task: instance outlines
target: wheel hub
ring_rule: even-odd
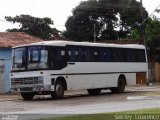
[[[62,89],[61,85],[57,85],[56,87],[56,91],[59,95],[60,94],[62,93]]]

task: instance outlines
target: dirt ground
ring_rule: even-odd
[[[20,94],[0,94],[0,115],[7,114],[18,114],[18,116],[23,115],[17,120],[21,120],[23,119],[21,118],[26,118],[22,120],[26,120],[33,118],[34,116],[36,119],[43,118],[45,114],[46,115],[59,116],[71,114],[87,114],[113,112],[131,110],[150,108],[160,108],[160,86],[159,85],[155,85],[151,86],[134,86],[126,87],[126,89],[125,93],[121,94],[112,94],[109,90],[103,91],[102,91],[101,95],[95,96],[89,96],[85,90],[79,91],[67,91],[65,94],[63,99],[59,100],[52,99],[50,95],[37,96],[36,95],[32,101],[25,101],[21,98]],[[37,114],[39,115],[37,118]]]
[[[125,93],[120,95],[113,94],[108,90],[102,91],[101,95],[99,95],[105,97],[102,95],[109,95],[107,96],[108,98],[106,99],[110,100],[110,99],[115,101],[116,100],[125,100],[127,96],[159,96],[160,94],[160,85],[158,84],[154,85],[154,84],[150,86],[140,85],[134,86],[130,86],[126,87]],[[64,98],[62,99],[67,99],[71,98],[69,99],[84,97],[92,97],[94,96],[89,96],[86,90],[82,90],[80,91],[69,91],[65,92]],[[5,101],[23,101],[23,100],[20,94],[18,93],[14,94],[8,93],[10,94],[0,94],[0,102]],[[33,101],[40,100],[48,100],[52,99],[50,95],[36,95],[33,100]]]

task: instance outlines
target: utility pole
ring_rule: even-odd
[[[142,0],[140,0],[140,9],[142,21],[141,28],[141,38],[143,41],[144,46],[146,46],[145,35],[145,22],[143,8],[143,4]],[[151,61],[153,60],[149,61],[148,67],[150,71],[149,74],[149,79],[148,83],[151,81],[149,80],[154,80],[155,78],[155,61]],[[152,60],[152,58],[151,55],[152,56],[150,52],[150,57]]]
[[[143,8],[143,4],[142,0],[140,0],[140,10],[142,22],[141,25],[141,39],[143,40],[143,44],[146,45],[145,40],[145,32],[144,23],[145,25],[144,16]]]

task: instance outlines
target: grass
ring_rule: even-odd
[[[154,109],[147,109],[137,110],[131,111],[119,112],[107,113],[99,114],[83,115],[70,116],[66,117],[53,118],[47,119],[40,119],[43,120],[140,120],[142,119],[138,117],[143,117],[144,120],[144,116],[145,117],[148,116],[157,117],[154,119],[158,119],[159,120],[160,118],[160,108],[156,108]],[[145,120],[151,120],[151,118],[146,118]]]

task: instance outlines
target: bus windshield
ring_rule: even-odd
[[[13,59],[12,70],[25,70],[26,60],[26,48],[24,47],[22,48],[18,48],[14,49],[12,55],[13,53]]]
[[[13,63],[12,70],[31,70],[40,69],[44,69],[48,68],[48,49],[47,51],[46,47],[40,46],[34,46],[32,47],[24,47],[13,49]]]
[[[34,69],[41,69],[48,68],[48,50],[47,52],[46,47],[42,47],[36,46],[38,47],[28,47],[28,58],[27,62],[28,61],[27,65],[27,69],[29,70]]]

